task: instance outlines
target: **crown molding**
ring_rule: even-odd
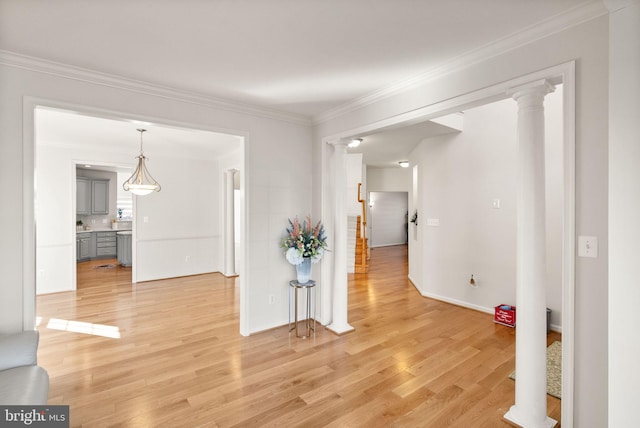
[[[593,0],[584,4],[520,30],[496,41],[453,58],[422,73],[395,83],[312,117],[313,124],[319,124],[399,94],[428,82],[505,53],[601,16],[609,13],[601,0]]]
[[[640,5],[640,0],[602,0],[604,4],[610,12],[615,12],[624,8],[634,5]]]
[[[278,110],[260,107],[220,98],[213,97],[165,86],[150,83],[61,63],[7,51],[0,49],[0,64],[31,71],[83,82],[100,85],[193,104],[222,109],[234,112],[307,126],[312,126],[311,119],[305,116],[284,112]]]

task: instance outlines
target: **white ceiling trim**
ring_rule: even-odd
[[[619,10],[630,6],[634,4],[640,4],[640,0],[603,0],[604,4],[608,8],[610,12],[615,12]]]
[[[549,36],[609,13],[601,0],[594,0],[545,20],[489,44],[456,57],[451,60],[424,72],[353,100],[337,107],[316,115],[312,119],[314,124],[322,123],[401,93],[448,74],[461,70],[470,66]]]
[[[307,116],[288,113],[272,109],[245,104],[220,98],[216,98],[160,85],[153,84],[106,73],[16,53],[0,49],[0,64],[74,80],[126,90],[188,103],[223,109],[229,111],[298,124],[311,127],[312,122]]]

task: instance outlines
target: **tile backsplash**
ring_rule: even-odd
[[[104,229],[110,229],[127,230],[132,228],[132,221],[118,221],[116,227],[112,227],[112,218],[108,215],[76,215],[76,221],[81,220],[83,224],[83,227],[88,227],[93,230]]]

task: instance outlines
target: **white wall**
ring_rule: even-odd
[[[515,304],[516,258],[516,184],[517,109],[515,103],[509,99],[465,111],[465,130],[461,133],[424,140],[409,158],[423,171],[417,185],[422,201],[418,204],[419,220],[416,237],[420,244],[410,248],[418,254],[411,262],[421,264],[421,274],[411,273],[411,279],[422,294],[492,313],[497,304]],[[547,217],[547,307],[552,309],[552,324],[555,329],[561,328],[562,293],[562,152],[562,92],[560,88],[545,99],[547,140]],[[439,220],[439,226],[428,226],[427,219]],[[473,274],[477,287],[469,287],[469,281]],[[499,200],[499,208],[493,208],[493,200]]]
[[[640,287],[638,283],[638,263],[640,259],[640,193],[639,189],[640,177],[640,1],[606,1],[611,9],[611,40],[609,115],[609,245],[610,251],[608,303],[609,311],[609,382],[608,387],[609,427],[632,427],[638,425],[637,405],[640,400],[638,358],[640,354],[640,310]]]
[[[370,192],[374,191],[405,192],[409,190],[411,175],[410,168],[382,168],[367,166],[367,190]]]
[[[607,309],[605,303],[607,299],[607,213],[608,185],[607,144],[608,50],[609,26],[607,15],[592,20],[484,60],[442,72],[401,92],[361,105],[343,114],[319,123],[314,132],[316,136],[315,155],[324,162],[322,137],[331,136],[338,137],[352,135],[371,129],[372,124],[390,120],[404,114],[441,103],[507,81],[571,61],[576,60],[576,174],[576,234],[599,236],[601,256],[596,259],[575,258],[575,373],[574,426],[607,426],[608,409],[604,395],[607,388]],[[322,175],[324,166],[320,163],[314,171],[318,191],[322,190]],[[319,192],[315,205],[319,209],[322,196]]]
[[[38,249],[36,262],[37,282],[37,293],[45,293],[73,289],[75,275],[73,269],[76,257],[75,224],[76,215],[74,210],[75,190],[74,174],[75,166],[71,159],[49,148],[44,148],[37,152],[38,176],[35,181],[37,202],[35,206],[35,214],[38,233],[37,240]]]
[[[248,252],[245,256],[246,274],[241,277],[241,331],[246,334],[285,324],[287,319],[287,287],[295,269],[287,263],[278,246],[288,217],[306,214],[311,211],[311,134],[308,124],[296,118],[255,109],[248,110],[211,100],[166,91],[162,88],[140,87],[135,83],[104,79],[91,73],[81,73],[82,77],[66,78],[72,73],[59,68],[50,73],[45,64],[14,67],[6,63],[0,64],[0,196],[4,209],[0,211],[0,271],[4,272],[0,291],[0,331],[7,332],[33,328],[35,317],[35,229],[33,225],[34,123],[32,105],[39,104],[73,108],[80,111],[105,111],[113,116],[235,134],[247,137],[245,168],[247,213],[245,223]],[[145,204],[169,211],[173,208],[169,200],[148,199]],[[141,237],[149,241],[142,250],[152,252],[150,240],[161,238],[154,230],[142,231]],[[152,217],[151,225],[173,227],[172,214],[165,218]],[[154,157],[154,172],[159,180],[169,167]],[[175,195],[179,192],[166,189],[168,182],[162,180],[163,193]],[[268,303],[271,293],[278,297],[273,305]],[[60,203],[71,205],[69,200],[61,199]],[[35,71],[43,67],[45,72]]]
[[[76,162],[90,160],[96,162],[100,159],[88,150],[76,150],[40,145],[36,151],[37,176],[35,177],[36,189],[35,215],[37,227],[37,250],[36,267],[37,277],[36,281],[38,294],[72,290],[75,285],[75,270],[76,254],[75,225],[77,217],[75,211],[75,188],[74,174]],[[109,203],[110,215],[79,216],[85,224],[95,229],[111,229],[110,219],[114,217],[116,196],[115,183],[115,173],[82,170],[79,176],[98,178],[111,177]],[[123,159],[115,156],[113,160],[119,162]],[[96,224],[91,224],[90,219],[96,220]],[[101,223],[103,218],[108,223]]]
[[[547,285],[546,289],[547,307],[551,309],[551,325],[555,330],[562,331],[562,296],[563,214],[564,198],[563,193],[564,189],[563,148],[563,85],[558,85],[554,93],[546,95],[544,103],[545,115],[545,193],[546,215],[545,219],[546,229],[546,253]]]
[[[407,217],[408,203],[408,192],[370,192],[369,197],[371,208],[371,214],[369,222],[371,228],[370,243],[370,247],[376,247],[405,244],[406,242],[408,221]]]
[[[163,186],[162,191],[142,197],[136,197],[135,251],[136,257],[133,267],[137,281],[141,281],[220,271],[221,265],[219,214],[220,199],[218,181],[218,162],[214,161],[173,158],[169,159],[154,155],[153,164],[150,168]],[[36,174],[37,268],[37,293],[44,293],[74,290],[75,250],[75,215],[73,201],[75,197],[75,185],[72,174],[76,161],[118,165],[130,162],[130,153],[119,153],[58,145],[36,144]],[[115,217],[115,179],[110,183],[110,216],[92,216],[110,218]],[[99,177],[105,175],[95,171],[82,172],[83,176]],[[112,224],[101,224],[98,219],[98,223],[90,226],[94,229],[110,228]]]
[[[162,191],[141,197],[135,195],[135,263],[137,282],[211,272],[218,272],[222,270],[222,253],[219,248],[222,237],[222,230],[220,226],[221,209],[223,198],[220,192],[220,173],[217,161],[174,158],[153,157],[153,163],[148,166],[157,180],[162,184]]]

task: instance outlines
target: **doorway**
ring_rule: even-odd
[[[370,244],[371,248],[399,245],[405,245],[408,241],[408,192],[391,192],[369,191],[370,225]]]
[[[132,173],[131,166],[103,165],[95,165],[87,161],[75,162],[75,190],[72,195],[76,194],[75,207],[75,214],[72,221],[76,223],[76,266],[75,289],[83,289],[107,282],[132,283],[132,229],[134,214],[133,198],[131,193],[124,190],[122,185]]]
[[[544,79],[554,85],[563,84],[562,103],[562,152],[561,205],[561,250],[560,260],[562,276],[561,294],[562,298],[562,331],[563,335],[562,348],[562,389],[563,393],[562,406],[562,425],[572,426],[574,384],[573,380],[574,350],[575,220],[575,64],[570,62],[524,76],[441,102],[437,102],[358,127],[324,139],[325,143],[342,139],[347,139],[354,135],[363,135],[431,119],[508,98],[508,91],[517,86]],[[323,217],[330,217],[335,214],[331,194],[331,183],[324,183],[323,188],[322,201]],[[434,228],[440,227],[439,217],[427,218],[420,212],[417,228],[428,226]],[[330,144],[325,144],[323,150],[324,172],[328,174],[332,169],[331,158],[332,150]],[[331,300],[323,297],[323,306],[331,306]],[[459,169],[461,174],[471,173],[473,169]],[[420,167],[419,172],[424,174],[424,168]],[[424,195],[418,194],[418,201]],[[423,239],[423,245],[428,245]]]
[[[129,283],[222,271],[220,220],[223,216],[223,197],[220,192],[219,171],[223,168],[244,167],[244,137],[187,127],[183,124],[161,124],[123,118],[100,112],[77,113],[81,108],[59,108],[34,104],[35,191],[36,233],[36,294],[74,290],[76,285],[77,250],[76,237],[76,165],[89,164],[102,169],[130,170],[140,149],[136,127],[144,126],[149,131],[145,136],[144,152],[149,161],[148,168],[163,187],[161,192],[133,198],[129,230],[132,234],[132,265]],[[95,213],[87,216],[89,228],[112,230],[111,223],[118,220],[118,202],[113,202],[114,209],[99,216]],[[240,233],[240,254],[244,253],[244,242]],[[120,187],[118,178],[113,178],[113,189]],[[244,230],[244,219],[240,218],[239,227]],[[201,198],[206,192],[211,198]],[[110,259],[103,264],[112,264]]]

